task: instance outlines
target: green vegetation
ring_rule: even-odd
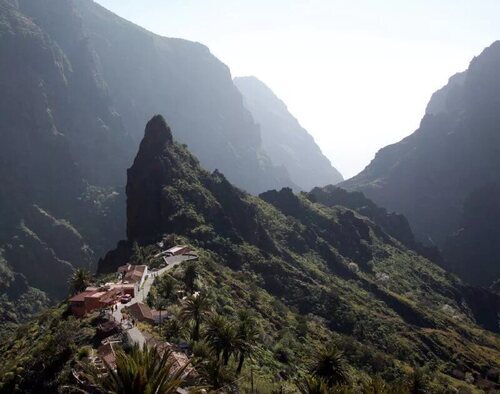
[[[73,273],[69,280],[70,288],[70,293],[75,294],[79,293],[85,290],[92,282],[92,277],[91,273],[87,270],[83,268],[77,268]]]
[[[474,392],[497,389],[500,366],[500,342],[497,334],[482,329],[476,322],[484,311],[478,307],[478,299],[467,292],[459,280],[388,234],[378,223],[383,212],[377,211],[376,221],[346,207],[322,205],[309,193],[294,194],[290,189],[267,192],[256,198],[235,188],[217,171],[211,174],[203,170],[184,147],[171,142],[161,119],[155,118],[152,130],[148,128],[138,156],[129,172],[128,203],[130,241],[123,242],[100,263],[100,272],[111,272],[131,258],[142,258],[149,262],[161,250],[156,242],[166,235],[178,244],[190,245],[198,254],[198,260],[181,264],[155,280],[147,300],[151,306],[161,307],[168,319],[158,326],[140,325],[156,338],[187,348],[202,385],[221,392],[264,393],[357,393]],[[17,354],[2,352],[10,365]],[[90,340],[80,346],[89,346]]]
[[[21,326],[9,336],[8,340],[2,341],[0,348],[0,354],[2,354],[2,362],[0,366],[0,393],[19,393],[60,392],[64,386],[71,382],[71,368],[88,350],[87,346],[94,343],[96,320],[96,316],[90,316],[85,319],[79,320],[67,315],[67,305],[63,304],[58,307],[42,313],[37,319]]]
[[[386,212],[370,204],[370,219],[361,214],[364,201],[359,195],[354,195],[353,210],[337,205],[326,206],[317,201],[317,196],[307,193],[294,194],[290,189],[266,192],[258,197],[251,196],[233,187],[218,170],[211,174],[203,170],[184,147],[172,142],[163,120],[155,117],[148,126],[140,151],[129,174],[128,200],[130,216],[127,234],[149,246],[166,234],[175,238],[178,244],[190,244],[199,253],[199,261],[175,269],[168,280],[176,290],[168,297],[166,309],[171,321],[162,328],[163,337],[187,340],[200,356],[200,363],[208,368],[207,374],[213,382],[221,385],[236,381],[241,388],[249,387],[252,378],[268,388],[297,390],[295,380],[311,373],[310,362],[326,344],[335,344],[339,363],[347,368],[351,388],[377,377],[389,385],[402,385],[414,371],[427,366],[433,367],[429,382],[439,388],[464,387],[473,390],[474,383],[495,386],[494,371],[500,367],[500,343],[497,335],[479,328],[474,321],[485,311],[476,310],[477,300],[468,296],[459,280],[407,246],[384,230],[389,227],[395,235],[399,224],[406,232],[408,224],[399,217],[385,217]],[[244,311],[251,311],[259,329],[249,359],[244,359],[238,379],[239,354],[237,336],[239,316]],[[342,373],[333,380],[320,376],[328,386],[345,382],[346,374]],[[162,281],[158,280],[151,292],[158,298]],[[324,189],[321,198],[328,202],[329,189]],[[471,381],[459,377],[467,373],[475,377]],[[404,242],[412,247],[410,234]],[[103,260],[100,269],[105,271],[107,262]],[[182,291],[191,295],[182,301]],[[350,194],[341,194],[344,200],[350,198]],[[169,325],[175,330],[168,334]]]
[[[189,365],[187,364],[181,367],[176,368],[171,357],[172,352],[169,350],[160,354],[156,348],[149,348],[145,346],[141,349],[138,345],[134,345],[129,352],[118,350],[116,357],[116,370],[112,367],[105,363],[107,374],[103,375],[102,371],[88,365],[85,367],[86,371],[86,376],[94,386],[104,393],[139,394],[159,393],[166,394],[176,393],[178,389],[184,381],[183,375],[185,370]]]

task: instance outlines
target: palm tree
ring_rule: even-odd
[[[155,279],[155,283],[158,278],[158,282],[155,285],[157,289],[157,292],[159,296],[166,300],[169,300],[174,290],[176,285],[176,281],[172,276],[167,274],[160,277]]]
[[[192,338],[195,342],[199,340],[200,328],[202,322],[207,316],[210,309],[210,304],[209,299],[206,293],[201,293],[197,295],[192,295],[187,298],[184,302],[181,308],[179,316],[184,322],[190,321],[194,321],[193,333]]]
[[[186,288],[187,291],[192,294],[194,291],[195,285],[195,281],[198,275],[198,272],[195,264],[191,262],[186,268],[184,272],[184,275],[183,280],[185,284]]]
[[[203,383],[207,384],[213,391],[208,392],[223,392],[220,388],[230,385],[234,382],[234,375],[232,371],[229,367],[223,365],[222,361],[214,357],[209,357],[196,365],[196,369],[198,373],[199,373]]]
[[[92,276],[90,272],[86,269],[82,268],[79,268],[74,271],[69,280],[71,294],[79,293],[83,291],[90,285],[92,280]]]
[[[164,336],[167,341],[173,341],[175,342],[185,338],[184,337],[186,327],[181,321],[176,318],[171,318],[164,323]]]
[[[87,379],[100,390],[105,393],[128,394],[160,393],[165,394],[175,393],[178,388],[183,384],[184,379],[183,375],[188,363],[180,368],[176,368],[170,350],[166,351],[161,355],[156,348],[149,348],[145,346],[141,349],[138,345],[134,345],[130,353],[126,353],[122,350],[117,351],[116,356],[116,369],[112,368],[107,362],[104,362],[106,369],[105,374],[90,365],[83,366]]]
[[[237,369],[236,371],[238,375],[240,374],[246,357],[252,354],[259,337],[259,331],[255,320],[247,310],[242,310],[239,314],[239,321],[237,327],[237,333],[236,350],[239,356]]]
[[[159,328],[159,332],[161,336],[162,320],[162,311],[165,310],[167,304],[165,300],[161,298],[158,298],[155,303],[155,307],[159,312],[159,323],[158,321]]]
[[[334,345],[328,345],[326,348],[319,350],[312,363],[310,371],[316,378],[323,379],[329,386],[333,386],[337,384],[344,384],[349,382],[350,376],[347,364],[344,357],[343,352],[339,351]]]
[[[208,319],[206,326],[205,339],[212,348],[218,360],[222,357],[223,365],[227,365],[231,354],[235,351],[237,339],[237,332],[233,323],[223,316],[215,314]]]

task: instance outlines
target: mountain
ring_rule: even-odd
[[[148,122],[137,156],[127,174],[127,237],[98,264],[100,273],[113,272],[119,266],[134,259],[133,243],[137,243],[154,255],[157,251],[157,242],[167,235],[195,248],[199,254],[200,286],[214,293],[214,305],[230,317],[240,309],[253,310],[265,326],[269,349],[281,341],[292,355],[286,374],[293,377],[304,365],[305,350],[285,319],[304,318],[316,327],[306,339],[324,345],[325,338],[336,338],[355,369],[362,373],[380,372],[389,380],[406,368],[433,363],[444,380],[470,372],[479,379],[490,369],[499,367],[500,347],[498,337],[478,327],[497,331],[500,300],[496,294],[464,285],[455,277],[409,248],[386,232],[399,226],[411,238],[405,218],[388,214],[371,203],[367,212],[372,219],[344,205],[360,206],[360,194],[343,194],[344,206],[331,203],[329,207],[318,202],[319,192],[294,194],[290,188],[268,191],[256,198],[233,186],[222,173],[203,170],[195,157],[183,146],[175,142],[171,131],[162,116],[156,116]],[[280,367],[262,355],[259,368],[285,368],[286,358],[280,359]],[[340,200],[333,189],[322,189],[322,201]],[[256,300],[271,299],[271,310]],[[362,348],[368,349],[365,359],[360,354]],[[286,343],[283,338],[283,329],[288,333]]]
[[[304,129],[288,110],[284,102],[277,97],[269,87],[255,77],[239,77],[234,79],[235,84],[243,96],[245,105],[261,128],[262,142],[263,149],[275,164],[285,167],[288,171],[291,180],[303,190],[311,190],[313,187],[339,183],[343,180],[342,175],[333,167],[328,159],[323,154],[311,135]]]
[[[0,185],[0,209],[2,220],[0,228],[0,244],[7,268],[27,279],[29,285],[59,297],[66,294],[66,279],[76,266],[91,268],[95,262],[95,253],[102,253],[121,233],[120,217],[111,214],[118,195],[109,187],[124,184],[123,169],[134,148],[112,107],[104,83],[99,76],[97,62],[78,28],[78,21],[70,2],[51,2],[52,7],[46,2],[12,2],[1,0],[0,5]],[[29,14],[38,10],[42,15],[36,21],[41,24],[44,12],[52,11],[59,22],[51,24],[51,29],[64,31],[64,44],[73,44],[72,51],[65,51]]]
[[[291,184],[285,169],[276,168],[262,149],[260,131],[249,112],[244,108],[241,95],[233,83],[229,68],[210,53],[209,49],[201,44],[181,39],[161,37],[147,31],[115,15],[92,1],[73,1],[81,18],[82,30],[99,60],[101,72],[116,110],[121,116],[125,129],[138,143],[143,136],[138,132],[146,122],[154,113],[164,113],[179,133],[179,141],[186,144],[200,159],[203,166],[209,170],[220,169],[238,186],[252,193],[256,193],[277,186]]]
[[[94,270],[96,261],[122,237],[125,231],[124,171],[131,161],[142,136],[137,131],[156,112],[166,113],[178,132],[180,142],[189,144],[207,169],[220,168],[238,186],[254,193],[281,186],[294,186],[285,168],[274,166],[262,148],[259,128],[243,105],[242,97],[233,83],[229,69],[200,44],[184,40],[160,37],[118,17],[91,0],[0,0],[0,185],[0,247],[9,270],[24,276],[29,284],[57,298],[66,296],[65,278],[78,266]]]
[[[474,252],[475,256],[485,258],[480,264],[473,260],[465,262],[457,250],[451,250],[451,245],[459,245],[448,238],[461,231],[475,231],[478,238],[490,239],[492,235],[487,232],[479,233],[475,230],[461,228],[472,225],[464,216],[474,215],[471,209],[481,210],[475,214],[480,218],[485,218],[484,211],[477,205],[473,208],[464,204],[472,199],[477,200],[478,193],[486,193],[500,183],[500,134],[498,126],[500,122],[500,42],[495,42],[471,62],[467,70],[450,78],[449,83],[432,96],[419,128],[412,134],[399,142],[381,149],[369,165],[360,174],[339,185],[345,189],[361,191],[380,206],[405,215],[418,238],[426,243],[436,245],[443,249],[448,267],[475,284],[487,285],[500,276],[500,266],[495,258],[496,248],[490,241],[482,242],[482,247]],[[488,226],[482,226],[486,232]],[[494,221],[491,215],[489,220]]]

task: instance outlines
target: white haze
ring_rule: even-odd
[[[98,0],[103,6],[157,34],[202,42],[231,69],[233,76],[254,75],[270,86],[287,104],[290,110],[313,136],[324,152],[347,179],[365,167],[374,156],[377,150],[406,136],[417,128],[431,94],[443,85],[451,75],[466,68],[471,58],[500,37],[500,0],[427,0],[413,1],[381,0],[377,1],[329,0]]]

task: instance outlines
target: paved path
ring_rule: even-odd
[[[140,348],[142,348],[146,342],[146,340],[144,336],[140,330],[137,327],[133,327],[127,331],[127,334],[130,341],[139,345]]]
[[[117,304],[118,308],[112,312],[115,321],[121,324],[123,316],[121,312],[123,308],[131,305],[137,302],[145,302],[155,278],[161,276],[166,272],[171,270],[176,266],[182,263],[182,262],[196,259],[196,257],[183,255],[179,256],[170,256],[166,258],[168,265],[158,270],[159,271],[148,272],[148,276],[138,293],[126,304],[120,303]],[[141,348],[146,341],[144,336],[140,330],[136,327],[128,329],[127,333],[131,341],[138,344]]]

